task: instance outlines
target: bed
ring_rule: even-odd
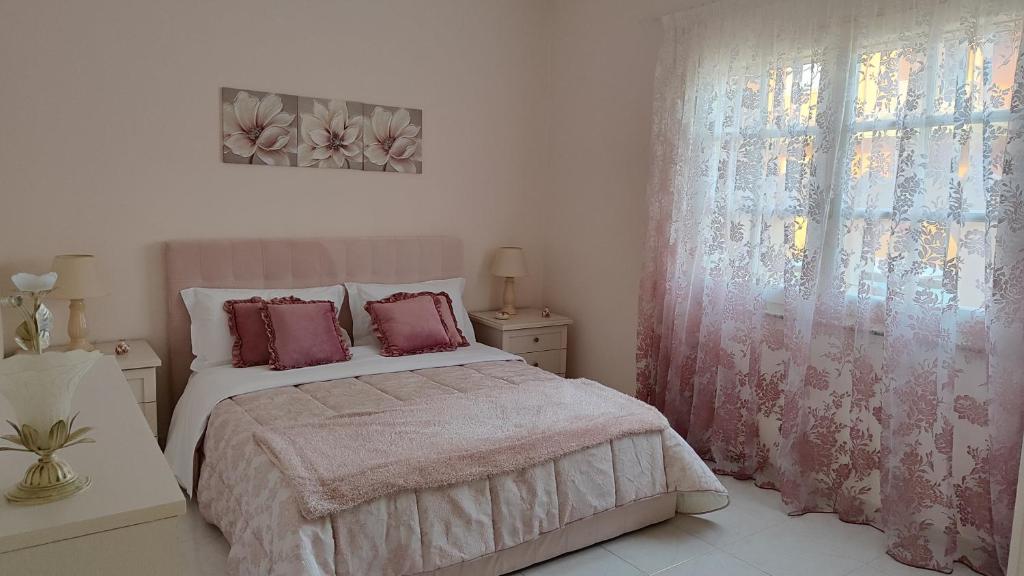
[[[242,368],[219,366],[190,373],[189,317],[178,294],[184,288],[298,288],[355,282],[400,283],[462,276],[462,244],[451,237],[410,238],[329,238],[302,240],[176,241],[166,244],[172,421],[165,452],[180,483],[197,500],[202,516],[221,530],[231,546],[228,563],[231,574],[363,576],[384,575],[480,576],[504,574],[673,517],[677,513],[703,513],[727,505],[727,492],[690,447],[672,429],[622,436],[522,468],[454,484],[389,493],[317,518],[304,514],[292,483],[255,439],[260,431],[282,424],[381,413],[401,407],[436,405],[501,388],[517,393],[532,386],[563,386],[569,381],[531,366],[504,352],[478,343],[456,351],[385,359],[371,346],[355,346],[351,361],[277,373],[264,367]],[[346,306],[342,306],[341,323],[346,329],[352,324]]]

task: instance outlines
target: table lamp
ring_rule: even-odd
[[[491,274],[505,278],[502,312],[513,315],[517,313],[515,306],[515,278],[527,275],[525,260],[522,247],[500,247],[496,253],[491,268]]]
[[[54,290],[48,295],[52,298],[70,300],[68,327],[69,343],[68,350],[94,350],[93,346],[89,340],[88,327],[85,312],[85,299],[106,295],[107,292],[98,272],[95,255],[59,255],[54,258],[52,269],[58,276]]]

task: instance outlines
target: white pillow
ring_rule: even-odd
[[[376,339],[372,331],[370,316],[364,309],[365,302],[379,300],[400,292],[446,292],[451,299],[456,321],[464,336],[471,344],[476,342],[475,335],[468,313],[463,303],[464,277],[407,284],[379,284],[345,283],[349,298],[349,304],[353,321],[353,341],[356,346],[376,344]]]
[[[247,299],[257,296],[265,299],[292,296],[305,300],[328,300],[334,303],[337,310],[340,310],[344,300],[345,288],[340,285],[301,289],[232,289],[188,288],[180,292],[191,319],[191,333],[192,351],[195,357],[190,369],[196,371],[209,367],[231,363],[233,340],[229,330],[227,314],[222,307],[227,300]]]

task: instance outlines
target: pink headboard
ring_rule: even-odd
[[[192,359],[189,316],[180,295],[181,290],[191,287],[224,288],[299,288],[339,284],[347,281],[385,283],[413,282],[463,276],[463,250],[461,240],[449,237],[355,237],[349,238],[203,240],[170,241],[165,246],[165,260],[168,304],[168,340],[170,379],[168,409],[164,413],[168,419],[189,378]],[[351,319],[346,300],[341,315],[343,327],[351,329]]]

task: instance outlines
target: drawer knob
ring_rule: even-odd
[[[539,337],[534,337],[533,340],[534,343],[539,343],[540,339]]]

